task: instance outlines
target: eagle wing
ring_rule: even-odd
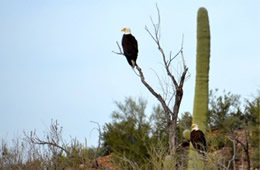
[[[131,58],[129,59],[134,59],[132,60],[136,61],[138,52],[138,45],[137,41],[134,36],[133,37],[130,33],[129,35],[124,35],[122,40],[122,44],[125,56]]]

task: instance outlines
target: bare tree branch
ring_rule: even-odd
[[[240,140],[238,138],[236,133],[232,133],[232,132],[228,134],[227,135],[230,140],[234,140],[235,141],[241,145],[246,155],[247,159],[247,169],[250,170],[251,164],[250,160],[249,147],[249,139],[248,141],[249,134],[248,130],[245,130],[245,143],[244,143]]]
[[[158,49],[162,55],[163,61],[167,74],[170,78],[175,87],[174,88],[176,92],[175,97],[175,102],[174,107],[172,113],[172,119],[176,121],[177,121],[177,118],[179,109],[183,94],[183,86],[188,69],[185,64],[183,52],[183,48],[184,36],[182,36],[182,39],[181,48],[172,59],[170,53],[170,59],[167,61],[165,53],[160,44],[160,40],[158,35],[160,31],[160,12],[158,7],[156,4],[157,9],[158,19],[158,23],[157,25],[152,22],[152,23],[154,30],[154,36],[151,32],[146,25],[145,29],[155,42],[157,45]],[[179,85],[174,76],[170,71],[171,63],[179,54],[181,54],[183,63],[183,67],[184,69],[179,83]]]
[[[159,100],[162,105],[162,106],[166,112],[168,120],[172,119],[171,118],[170,114],[171,112],[170,108],[167,105],[161,95],[156,92],[155,91],[146,81],[143,73],[141,68],[136,64],[136,69],[138,70],[140,77],[141,81],[152,94]]]
[[[114,53],[118,55],[124,55],[124,54],[118,42],[118,40],[116,43],[118,47],[119,51],[120,52],[111,51]]]
[[[101,142],[101,134],[102,136],[101,128],[99,123],[94,121],[90,121],[90,122],[95,124],[99,127],[97,129],[99,133],[98,144],[97,150],[96,150],[95,154],[95,158],[96,158],[98,151],[99,153]]]
[[[146,25],[145,28],[145,29],[154,41],[157,43],[157,40],[156,39],[150,31]]]
[[[169,65],[166,59],[166,56],[163,49],[161,47],[160,42],[159,35],[158,35],[160,31],[159,32],[160,28],[160,12],[158,7],[156,4],[158,16],[158,22],[157,27],[153,22],[152,20],[152,24],[154,29],[154,36],[151,32],[146,25],[145,29],[151,37],[155,42],[157,45],[158,49],[160,52],[163,58],[163,63],[164,63],[167,74],[171,79],[176,89],[178,86],[178,84],[175,78],[171,73],[170,68],[169,70],[170,64]]]
[[[236,155],[236,141],[232,139],[228,138],[232,141],[233,145],[233,155],[231,160],[229,160],[228,165],[226,169],[230,169],[229,168],[231,164],[232,161],[233,165],[233,170],[236,170],[236,165],[235,161]]]
[[[47,137],[47,141],[41,139],[37,136],[35,130],[33,133],[31,130],[30,135],[26,135],[28,134],[24,133],[26,139],[32,143],[35,144],[42,145],[46,145],[55,147],[60,149],[66,153],[68,155],[70,155],[70,152],[64,147],[58,144],[58,142],[56,141],[48,135],[47,135],[46,139]]]

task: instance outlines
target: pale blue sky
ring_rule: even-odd
[[[0,128],[0,138],[8,139],[22,135],[23,130],[28,131],[35,129],[39,132],[46,131],[52,119],[57,120],[64,128],[64,135],[68,140],[70,135],[83,141],[86,136],[90,145],[95,145],[97,141],[97,132],[92,130],[96,126],[89,121],[95,121],[103,125],[111,120],[111,114],[116,108],[114,101],[123,101],[125,97],[130,96],[137,98],[141,96],[148,100],[148,113],[157,102],[154,98],[142,84],[130,67],[124,57],[113,54],[111,50],[117,50],[116,41],[121,41],[122,34],[120,31],[122,27],[130,27],[139,44],[139,56],[137,61],[143,69],[148,81],[152,84],[155,89],[160,90],[159,84],[153,70],[158,70],[159,75],[162,69],[161,62],[161,57],[154,43],[144,29],[145,25],[151,26],[150,21],[150,16],[156,18],[155,1],[145,1],[133,0],[129,1],[101,0],[92,1],[86,0],[51,0],[47,1],[35,0],[0,0],[0,115],[1,119]],[[161,43],[167,54],[171,51],[177,52],[180,46],[182,33],[185,37],[184,44],[184,52],[187,65],[189,69],[190,77],[185,84],[183,101],[180,112],[188,111],[192,113],[195,77],[196,35],[196,18],[198,8],[203,6],[208,9],[211,31],[210,89],[218,88],[240,94],[244,97],[249,97],[260,88],[260,1],[231,0],[227,1],[221,0],[210,1],[200,0],[193,1],[189,0],[178,1],[174,0],[157,1],[161,14],[161,29],[162,36]]]

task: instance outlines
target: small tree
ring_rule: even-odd
[[[248,123],[250,128],[250,132],[251,134],[249,137],[249,141],[251,148],[253,148],[251,157],[252,159],[252,167],[255,169],[260,168],[260,134],[259,136],[260,132],[260,91],[258,91],[258,95],[255,97],[254,97],[253,101],[246,100],[246,104],[245,112],[247,117],[250,118]]]
[[[151,139],[153,142],[151,143],[158,144],[159,144],[165,147],[168,147],[169,145],[169,135],[167,132],[167,120],[166,120],[164,115],[165,115],[164,111],[160,105],[157,105],[157,106],[153,108],[153,112],[150,117],[151,129],[152,134]]]
[[[151,129],[150,125],[145,115],[146,101],[140,98],[139,97],[138,103],[131,98],[126,98],[124,103],[116,102],[116,104],[119,110],[112,113],[112,123],[106,123],[104,127],[102,138],[104,143],[103,144],[105,148],[108,147],[112,152],[121,157],[136,163],[140,166],[140,165],[145,163],[148,158],[149,138],[150,133]]]
[[[219,129],[223,129],[224,124],[222,123],[230,116],[235,116],[239,119],[241,118],[242,120],[242,113],[240,107],[241,104],[239,95],[232,94],[231,92],[227,92],[223,91],[223,95],[221,95],[217,96],[219,90],[217,89],[213,90],[210,90],[209,97],[209,113],[208,124],[210,129],[212,130]],[[240,124],[236,125],[239,126],[239,125]]]

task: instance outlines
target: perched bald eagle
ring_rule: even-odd
[[[138,52],[138,45],[137,41],[133,35],[132,36],[130,28],[124,28],[120,31],[124,32],[124,34],[122,38],[122,45],[124,53],[129,64],[133,69],[136,65],[136,63]]]
[[[190,139],[192,144],[194,148],[195,149],[199,151],[199,153],[205,154],[203,153],[206,152],[207,152],[207,148],[206,141],[204,133],[200,130],[197,124],[192,124],[191,129],[192,127],[192,130],[190,134]]]

